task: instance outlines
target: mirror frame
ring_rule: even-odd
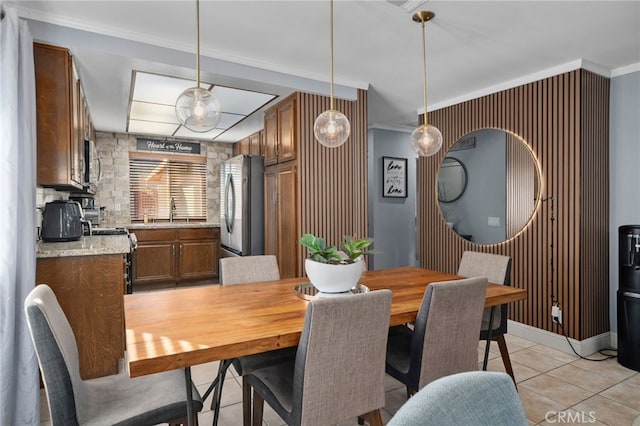
[[[440,201],[438,195],[437,187],[438,183],[437,179],[440,171],[440,167],[445,158],[449,157],[450,149],[462,140],[478,131],[487,130],[498,130],[518,139],[527,150],[534,165],[535,178],[536,198],[531,212],[525,224],[516,232],[510,236],[506,236],[504,240],[497,242],[491,242],[485,243],[469,240],[472,244],[480,246],[493,246],[506,243],[516,238],[525,231],[529,227],[536,217],[543,200],[544,189],[544,172],[540,160],[529,143],[523,137],[512,131],[503,128],[490,126],[475,129],[465,133],[450,146],[447,150],[439,164],[438,170],[435,176],[435,198],[438,214],[445,225],[447,220],[440,205],[441,202],[447,204],[451,202]],[[463,239],[467,238],[449,226],[445,226],[457,237]],[[461,194],[463,195],[468,187],[465,184],[465,191]],[[465,165],[465,171],[468,177],[468,172]],[[456,159],[462,164],[462,161]]]
[[[440,199],[440,195],[437,186],[436,189],[438,202],[451,203],[457,201],[465,193],[468,183],[468,172],[466,167],[464,163],[460,160],[456,158],[446,155],[442,160],[439,167],[437,177],[437,181],[436,186],[439,181],[439,176],[442,169],[443,164],[447,159],[452,160],[456,162],[461,166],[464,173],[464,184],[461,191],[455,198],[448,200],[444,200]]]

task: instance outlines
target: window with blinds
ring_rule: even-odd
[[[130,153],[129,160],[130,186],[130,213],[132,222],[144,220],[145,216],[150,220],[169,220],[173,204],[173,220],[206,220],[206,179],[207,169],[206,158],[202,157],[188,158],[167,155]]]

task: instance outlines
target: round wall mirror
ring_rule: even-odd
[[[461,237],[479,244],[495,244],[508,240],[517,234],[527,225],[535,211],[540,198],[540,170],[531,150],[525,141],[515,135],[499,129],[481,129],[466,135],[450,148],[440,166],[436,186],[440,210],[448,226]]]
[[[445,157],[442,161],[438,175],[438,185],[437,189],[438,193],[438,199],[440,202],[449,203],[455,201],[461,197],[466,189],[467,181],[467,172],[463,163],[459,160],[453,157]]]

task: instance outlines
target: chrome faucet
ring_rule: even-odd
[[[175,213],[177,209],[175,199],[173,196],[170,201],[170,216],[169,218],[170,222],[173,222]]]

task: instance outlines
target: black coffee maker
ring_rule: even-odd
[[[618,356],[618,360],[621,365],[640,372],[640,225],[626,225],[619,227],[619,287],[617,293]]]

